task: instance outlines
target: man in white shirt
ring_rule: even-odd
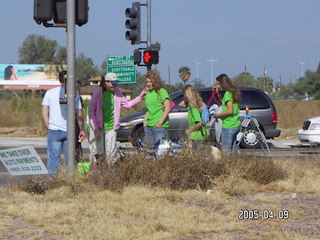
[[[45,95],[42,104],[42,116],[45,123],[48,128],[47,149],[47,167],[50,175],[54,175],[58,172],[61,158],[62,150],[64,153],[64,161],[67,165],[67,104],[63,103],[60,103],[60,99],[65,99],[65,89],[66,71],[64,71],[59,73],[59,80],[61,84],[61,87],[58,87],[48,90]],[[84,125],[84,121],[80,99],[80,95],[77,93],[75,101],[76,114],[78,122],[80,128],[79,139],[85,138]]]

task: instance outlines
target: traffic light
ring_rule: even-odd
[[[41,22],[48,21],[50,21],[53,17],[53,0],[34,0],[34,20],[39,24],[41,24]]]
[[[88,4],[88,0],[76,0],[75,13],[75,23],[80,26],[85,25],[88,21],[88,11],[89,9]],[[67,17],[67,15],[66,0],[54,0],[54,22],[60,24],[66,23]]]
[[[132,46],[133,45],[140,44],[141,42],[141,17],[140,6],[140,2],[135,2],[133,3],[132,4],[132,8],[127,8],[125,11],[125,16],[128,18],[125,23],[126,28],[131,30],[126,31],[125,36],[126,39],[131,41]]]
[[[67,16],[66,0],[34,0],[34,20],[39,24],[53,20],[57,24],[62,24],[66,23]],[[88,22],[88,11],[89,9],[88,4],[88,0],[75,0],[76,5],[75,8],[75,23],[80,26]]]
[[[134,54],[134,63],[135,65],[139,65],[141,62],[141,53],[139,49],[135,49],[134,52],[133,56]]]
[[[159,60],[159,52],[156,50],[145,50],[143,53],[143,62],[147,65],[158,64]]]

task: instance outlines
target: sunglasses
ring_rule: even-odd
[[[115,82],[110,81],[106,81],[107,83],[111,83],[113,85],[117,85],[117,83]]]

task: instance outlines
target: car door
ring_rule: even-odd
[[[187,108],[185,107],[180,107],[179,104],[184,98],[182,93],[181,93],[171,99],[173,100],[176,105],[175,107],[169,115],[169,120],[170,124],[169,129],[169,137],[172,138],[183,138],[185,135],[185,131],[188,127],[187,112]]]

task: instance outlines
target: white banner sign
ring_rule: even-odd
[[[3,150],[0,150],[0,159],[11,175],[28,175],[49,174],[46,168],[33,146],[27,146],[25,147],[15,148]]]

